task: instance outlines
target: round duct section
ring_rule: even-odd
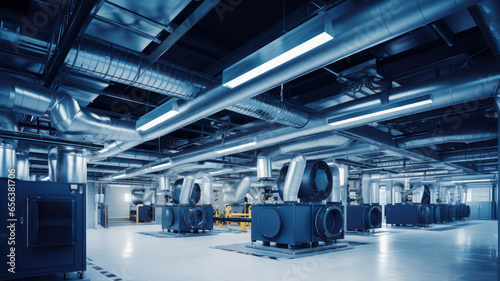
[[[205,210],[205,209],[198,207],[193,207],[195,208],[190,208],[185,212],[184,217],[184,221],[187,226],[193,229],[199,229],[204,227],[207,222],[207,214]]]
[[[133,189],[131,192],[131,201],[133,205],[141,205],[139,204],[147,205],[151,205],[154,193],[154,191],[143,189],[145,188],[140,188],[138,189]]]
[[[1,143],[0,146],[0,164],[2,168],[0,172],[0,177],[5,177],[6,179],[9,175],[9,170],[16,169],[16,155],[15,146],[11,144],[7,143]]]
[[[162,216],[162,224],[167,227],[171,227],[173,224],[175,220],[175,215],[174,211],[170,208],[166,208],[163,213]]]
[[[315,161],[307,161],[305,169],[302,178],[298,194],[298,198],[303,202],[319,202],[328,198],[332,192],[333,184],[333,177],[331,169],[326,162],[314,160]],[[281,170],[277,182],[280,196],[283,200],[284,184],[288,170],[288,166],[284,166]]]
[[[420,223],[424,224],[428,224],[432,223],[432,215],[429,206],[425,205],[419,205],[418,210],[418,219]]]
[[[180,196],[184,179],[177,179],[179,180],[175,181],[172,190],[172,199],[175,204],[179,204],[180,200]],[[190,197],[190,202],[192,205],[196,205],[200,201],[201,195],[201,189],[199,184],[195,183],[192,190]]]
[[[380,207],[378,206],[370,206],[372,207],[366,209],[365,218],[365,227],[368,229],[376,228],[380,228],[382,223],[382,212]]]
[[[443,221],[444,218],[442,218],[441,208],[440,207],[435,205],[434,207],[433,205],[433,222],[436,223]]]
[[[49,176],[51,181],[62,183],[85,183],[87,179],[87,160],[85,156],[85,151],[84,149],[62,146],[49,149]]]
[[[342,235],[343,225],[343,218],[342,211],[339,207],[335,206],[328,207],[324,207],[320,209],[316,212],[315,224],[315,228],[318,235],[325,239],[335,239],[341,235]]]

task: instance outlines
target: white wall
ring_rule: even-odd
[[[125,194],[130,194],[132,187],[116,186],[110,186],[106,188],[105,201],[108,206],[108,217],[120,217],[129,216],[130,206],[130,202],[125,202]]]

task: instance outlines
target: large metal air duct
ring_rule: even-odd
[[[341,177],[339,169],[339,166],[336,164],[331,164],[333,165],[329,165],[329,166],[331,170],[333,179],[332,180],[333,185],[332,186],[332,191],[329,198],[328,202],[337,202],[337,203],[342,201],[341,192],[340,177]]]
[[[279,145],[276,147],[271,147],[264,150],[259,154],[257,161],[257,177],[260,179],[272,177],[272,161],[277,157],[297,152],[303,152],[322,149],[325,148],[337,148],[346,146],[352,142],[349,138],[343,137],[335,134],[327,133],[323,136],[319,136],[311,137]]]
[[[7,177],[11,174],[16,174],[11,171],[16,169],[16,154],[17,140],[0,139],[0,177]],[[14,131],[18,131],[17,122],[13,115],[5,112],[0,111],[0,125],[3,130]]]
[[[283,202],[298,202],[298,195],[304,172],[306,165],[306,158],[300,154],[296,154],[292,156],[288,169],[284,183],[283,192]]]
[[[195,179],[201,179],[202,181],[201,194],[201,199],[200,201],[202,205],[212,205],[213,203],[213,194],[212,177],[209,173],[202,171],[200,171],[195,174]]]
[[[18,146],[16,156],[16,178],[22,180],[30,180],[29,166],[29,153],[26,147],[22,146],[22,147]]]
[[[182,187],[179,199],[179,204],[184,205],[189,205],[190,203],[191,194],[193,190],[195,177],[194,173],[188,173],[184,176],[183,180]]]
[[[293,60],[273,69],[253,80],[232,89],[221,86],[216,87],[200,95],[194,100],[179,106],[179,114],[160,124],[143,136],[147,139],[155,139],[229,107],[241,101],[255,96],[283,83],[366,49],[387,41],[400,35],[439,19],[457,12],[478,2],[478,0],[454,0],[432,1],[424,0],[412,1],[390,0],[366,1],[354,1],[348,1],[333,9],[328,12],[333,19],[333,26],[335,39],[317,48],[312,52],[305,53],[300,58]],[[116,142],[105,152],[101,152],[99,156],[108,157],[138,145],[138,143],[130,143]],[[311,118],[302,131],[306,135],[328,130],[318,130],[318,126],[327,126],[324,118],[329,116],[323,116],[320,120]],[[407,92],[394,98],[398,99],[410,98],[411,95],[424,95],[423,91],[414,93]],[[477,95],[470,93],[468,100],[477,99]],[[426,95],[433,88],[425,88]],[[441,101],[436,98],[435,104],[440,105]],[[450,98],[450,91],[445,95]],[[479,80],[476,75],[473,81]],[[398,111],[392,115],[399,115]],[[381,118],[392,116],[385,115]],[[341,7],[345,4],[349,7]],[[315,127],[316,130],[308,130]],[[291,139],[289,134],[287,139]]]
[[[392,199],[393,204],[398,204],[402,203],[402,193],[404,190],[404,184],[400,182],[397,182],[393,184],[392,188],[393,196],[393,201]]]
[[[51,149],[49,153],[49,175],[50,181],[64,183],[85,183],[87,180],[87,161],[85,157],[85,150],[77,148],[59,146],[59,147]]]
[[[88,109],[80,107],[75,99],[68,95],[59,93],[47,88],[2,74],[0,77],[0,109],[13,111],[40,117],[48,113],[52,124],[59,132],[64,134],[79,135],[84,139],[89,140],[105,141],[110,140],[137,141],[142,139],[140,135],[135,128],[135,122],[127,121],[96,114]]]
[[[484,0],[469,9],[476,23],[481,30],[497,59],[500,59],[500,17],[498,12],[500,11],[500,4],[498,0]]]
[[[405,86],[389,90],[389,99],[391,103],[431,94],[433,102],[422,107],[415,107],[382,115],[365,120],[356,121],[335,126],[328,126],[327,119],[333,117],[340,117],[347,113],[355,113],[357,108],[373,107],[374,101],[381,97],[377,95],[360,99],[326,109],[313,115],[307,125],[299,130],[291,127],[274,128],[270,127],[232,137],[225,138],[225,148],[240,146],[252,142],[256,143],[250,147],[234,149],[226,153],[215,152],[220,145],[218,141],[187,150],[171,158],[172,166],[213,158],[277,144],[306,136],[310,136],[320,133],[348,129],[366,124],[418,113],[453,105],[492,97],[496,90],[500,76],[500,66],[495,64],[486,66],[481,66],[434,78],[427,82]],[[153,167],[165,162],[151,164],[128,174],[132,176],[136,174],[155,172],[161,170]]]
[[[235,188],[228,188],[224,190],[224,202],[227,204],[240,204],[244,203],[244,201],[245,197],[249,190],[253,181],[253,177],[250,175],[245,175],[241,180]]]
[[[79,43],[77,48],[71,50],[65,60],[66,65],[72,72],[103,80],[117,82],[175,97],[185,100],[192,100],[203,90],[215,83],[212,79],[205,77],[192,71],[175,66],[160,60],[151,64],[144,54],[94,38],[85,37]],[[229,110],[271,122],[297,127],[301,127],[307,124],[311,113],[308,109],[295,105],[288,101],[282,101],[268,94],[264,94],[258,97],[242,101],[230,107]],[[0,32],[0,42],[9,49],[15,45],[15,53],[37,60],[49,54],[49,45],[42,41],[26,37],[19,33],[19,29],[15,21],[11,21],[4,19],[0,24],[3,28]],[[32,56],[33,51],[39,49],[36,56]],[[37,44],[43,44],[43,48],[39,47],[35,48]],[[46,50],[44,53],[39,50]]]
[[[498,152],[497,148],[482,148],[480,149],[476,149],[464,151],[449,152],[441,153],[440,156],[441,161],[446,162],[469,162],[483,160],[494,160],[498,158]]]
[[[411,137],[405,138],[398,140],[397,144],[399,148],[404,149],[419,147],[436,145],[438,144],[458,142],[461,143],[467,143],[483,141],[489,140],[496,139],[498,134],[495,128],[482,128],[470,128],[458,130],[454,130],[448,129],[434,134],[428,135]]]

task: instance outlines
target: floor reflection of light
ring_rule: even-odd
[[[389,254],[389,237],[387,236],[380,236],[378,240],[379,251],[377,256],[376,259],[377,267],[379,272],[379,276],[389,276],[390,272],[389,263],[390,265]]]
[[[129,239],[126,244],[123,250],[123,257],[127,258],[131,256],[132,252],[133,252],[132,243],[131,239]]]

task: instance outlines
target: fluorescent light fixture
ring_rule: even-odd
[[[122,174],[111,176],[112,179],[119,179],[123,178],[127,176],[126,172],[125,174]]]
[[[222,85],[228,88],[233,88],[238,86],[275,68],[291,60],[296,58],[301,55],[333,39],[333,36],[325,32],[324,32],[299,45],[280,55],[253,69]]]
[[[472,179],[470,180],[462,180],[450,181],[453,183],[466,183],[483,182],[490,182],[494,180],[490,179]]]
[[[229,88],[234,88],[288,62],[334,39],[332,21],[326,13],[322,13],[290,31],[268,44],[223,71],[223,86]]]
[[[171,99],[171,100],[163,104],[157,108],[146,114],[139,119],[136,126],[138,131],[145,131],[150,129],[171,118],[179,113],[177,99]]]
[[[42,181],[48,181],[50,179],[49,176],[46,176],[39,179]]]
[[[165,163],[157,165],[152,167],[152,169],[159,169],[167,167],[172,165],[172,163],[170,162],[166,163]]]
[[[367,113],[368,112],[361,113],[354,115],[349,115],[354,117],[331,119],[328,120],[328,124],[331,126],[337,126],[367,119],[395,112],[429,104],[433,102],[430,95],[402,102],[392,103],[386,104],[386,107],[391,105],[391,108],[385,109],[378,111]]]
[[[250,147],[257,144],[257,142],[255,141],[252,142],[240,145],[230,147],[221,149],[215,152],[221,154],[228,152],[238,150],[243,148]]]

